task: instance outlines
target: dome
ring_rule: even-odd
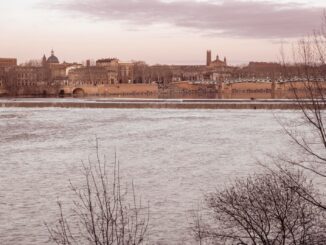
[[[47,59],[47,63],[59,63],[59,62],[58,58],[54,55],[54,51],[52,49],[51,54],[51,56]]]

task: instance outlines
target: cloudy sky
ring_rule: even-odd
[[[117,57],[123,60],[143,60],[150,64],[200,64],[205,62],[205,51],[210,48],[214,54],[218,53],[221,57],[226,56],[231,64],[241,64],[251,61],[277,61],[279,56],[280,43],[290,43],[320,27],[323,12],[326,5],[326,0],[11,0],[2,2],[0,6],[0,57],[17,57],[20,62],[41,57],[44,53],[48,55],[52,47],[61,61],[82,61],[89,58],[94,59],[106,57]]]

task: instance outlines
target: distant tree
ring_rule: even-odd
[[[246,179],[239,179],[227,189],[221,191],[217,191],[207,195],[206,199],[207,211],[204,216],[196,214],[192,226],[192,230],[195,237],[199,244],[238,244],[244,245],[248,244],[279,245],[307,245],[326,244],[326,225],[325,214],[323,210],[312,204],[299,194],[296,189],[298,186],[315,199],[318,200],[318,194],[309,181],[303,176],[302,172],[297,172],[282,169],[275,171],[267,171],[262,174],[258,174],[251,176]]]
[[[21,66],[25,66],[36,67],[41,67],[42,65],[42,60],[41,60],[31,59],[33,60],[29,60],[21,64]]]
[[[16,74],[13,68],[11,68],[6,70],[3,83],[3,86],[5,90],[9,96],[17,96],[19,88],[19,87],[17,84],[16,78]]]
[[[143,207],[141,202],[136,196],[133,183],[131,195],[128,194],[127,189],[123,187],[121,181],[119,163],[115,157],[113,166],[108,165],[105,160],[100,160],[97,146],[97,158],[96,162],[89,161],[87,165],[83,164],[83,170],[85,182],[83,186],[77,186],[70,184],[74,198],[71,213],[65,213],[62,202],[58,202],[60,214],[56,223],[52,225],[46,224],[52,241],[59,245],[85,244],[108,245],[134,245],[145,244],[148,227],[149,217],[148,207]]]
[[[171,67],[167,65],[155,65],[150,67],[150,76],[151,80],[157,82],[161,87],[165,87],[164,86],[172,81],[173,73]]]
[[[146,63],[141,61],[136,61],[138,62],[133,62],[134,66],[134,73],[133,77],[134,81],[132,82],[137,83],[147,83],[148,75],[149,71],[149,67]]]

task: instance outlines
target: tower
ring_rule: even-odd
[[[211,50],[207,50],[207,55],[206,59],[207,57],[207,61],[206,65],[209,66],[210,66],[212,61]]]
[[[227,65],[227,61],[226,57],[224,57],[224,61],[225,65]]]
[[[47,63],[47,60],[45,54],[44,55],[42,59],[42,66],[45,67]]]

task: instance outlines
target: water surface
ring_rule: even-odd
[[[150,222],[150,244],[183,244],[192,243],[188,230],[189,217],[188,211],[196,206],[205,193],[224,186],[236,176],[244,176],[258,170],[256,159],[264,159],[266,153],[270,154],[288,148],[288,138],[282,134],[282,130],[274,118],[274,111],[232,110],[145,110],[93,109],[68,109],[48,108],[42,109],[0,108],[0,244],[34,244],[45,244],[48,240],[48,234],[43,222],[53,222],[57,214],[56,200],[60,199],[66,201],[71,200],[68,184],[69,178],[78,184],[81,180],[81,174],[78,170],[82,161],[94,156],[95,138],[99,139],[101,152],[111,161],[116,150],[121,164],[123,178],[127,182],[134,180],[138,194],[144,202],[149,201],[151,213]],[[295,112],[283,111],[276,111],[283,116],[291,117]]]

